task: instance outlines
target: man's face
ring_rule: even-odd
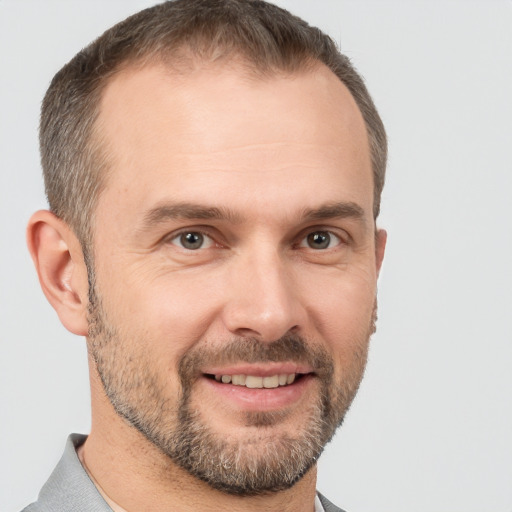
[[[179,77],[158,66],[123,71],[106,86],[98,128],[111,157],[112,170],[96,211],[94,239],[95,291],[91,308],[89,345],[108,396],[116,411],[180,466],[224,492],[252,494],[291,487],[313,464],[341,421],[362,379],[375,312],[376,279],[383,239],[376,237],[372,214],[373,184],[364,122],[346,87],[325,67],[291,76],[248,77],[233,65],[198,66],[194,71]]]

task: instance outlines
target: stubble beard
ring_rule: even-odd
[[[117,413],[176,464],[215,489],[232,495],[251,496],[276,492],[290,488],[311,469],[341,423],[357,391],[364,372],[369,337],[375,330],[376,306],[373,313],[370,327],[364,338],[353,344],[357,348],[350,368],[344,368],[343,378],[334,383],[334,362],[325,349],[312,346],[299,336],[286,336],[272,343],[262,343],[256,339],[236,338],[223,343],[221,349],[195,348],[186,353],[178,363],[178,374],[181,384],[180,397],[170,396],[165,383],[154,373],[145,343],[127,344],[132,347],[143,347],[137,354],[127,352],[123,340],[107,319],[100,301],[93,287],[90,295],[88,344],[106,394]],[[200,369],[204,363],[219,364],[234,362],[276,362],[289,360],[310,365],[314,370],[319,389],[317,397],[300,418],[302,426],[292,434],[275,432],[286,416],[286,412],[242,412],[248,436],[230,439],[221,432],[214,431],[193,403],[194,384],[201,375]]]

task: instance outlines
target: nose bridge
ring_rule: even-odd
[[[275,247],[263,247],[239,256],[235,265],[230,274],[230,288],[232,292],[225,306],[224,315],[224,323],[229,330],[237,335],[258,337],[263,341],[271,342],[301,327],[304,315],[298,292],[299,291],[291,270],[286,264],[283,257]]]

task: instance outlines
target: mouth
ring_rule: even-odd
[[[311,373],[280,373],[278,374],[264,376],[245,374],[205,374],[206,377],[220,383],[243,387],[251,389],[272,389],[289,386],[302,379]]]
[[[215,404],[215,409],[223,410],[226,406],[230,411],[264,412],[289,410],[311,394],[318,379],[316,374],[311,367],[289,363],[287,364],[253,365],[237,365],[230,368],[214,368],[204,369],[202,373],[202,381],[206,386],[205,390],[209,390],[206,401]]]

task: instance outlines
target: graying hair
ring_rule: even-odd
[[[376,219],[380,209],[380,198],[384,183],[387,153],[387,142],[384,126],[362,79],[346,56],[340,53],[334,41],[324,33],[283,9],[260,0],[177,0],[165,2],[144,10],[115,25],[78,54],[55,75],[43,101],[40,128],[41,158],[47,196],[51,210],[70,225],[85,249],[91,244],[95,204],[105,184],[108,173],[108,151],[95,132],[102,92],[110,77],[127,65],[162,60],[175,63],[187,55],[195,59],[212,60],[222,58],[240,57],[254,71],[266,74],[304,70],[318,62],[325,63],[346,86],[357,103],[366,124],[373,173],[374,191],[373,214]]]

